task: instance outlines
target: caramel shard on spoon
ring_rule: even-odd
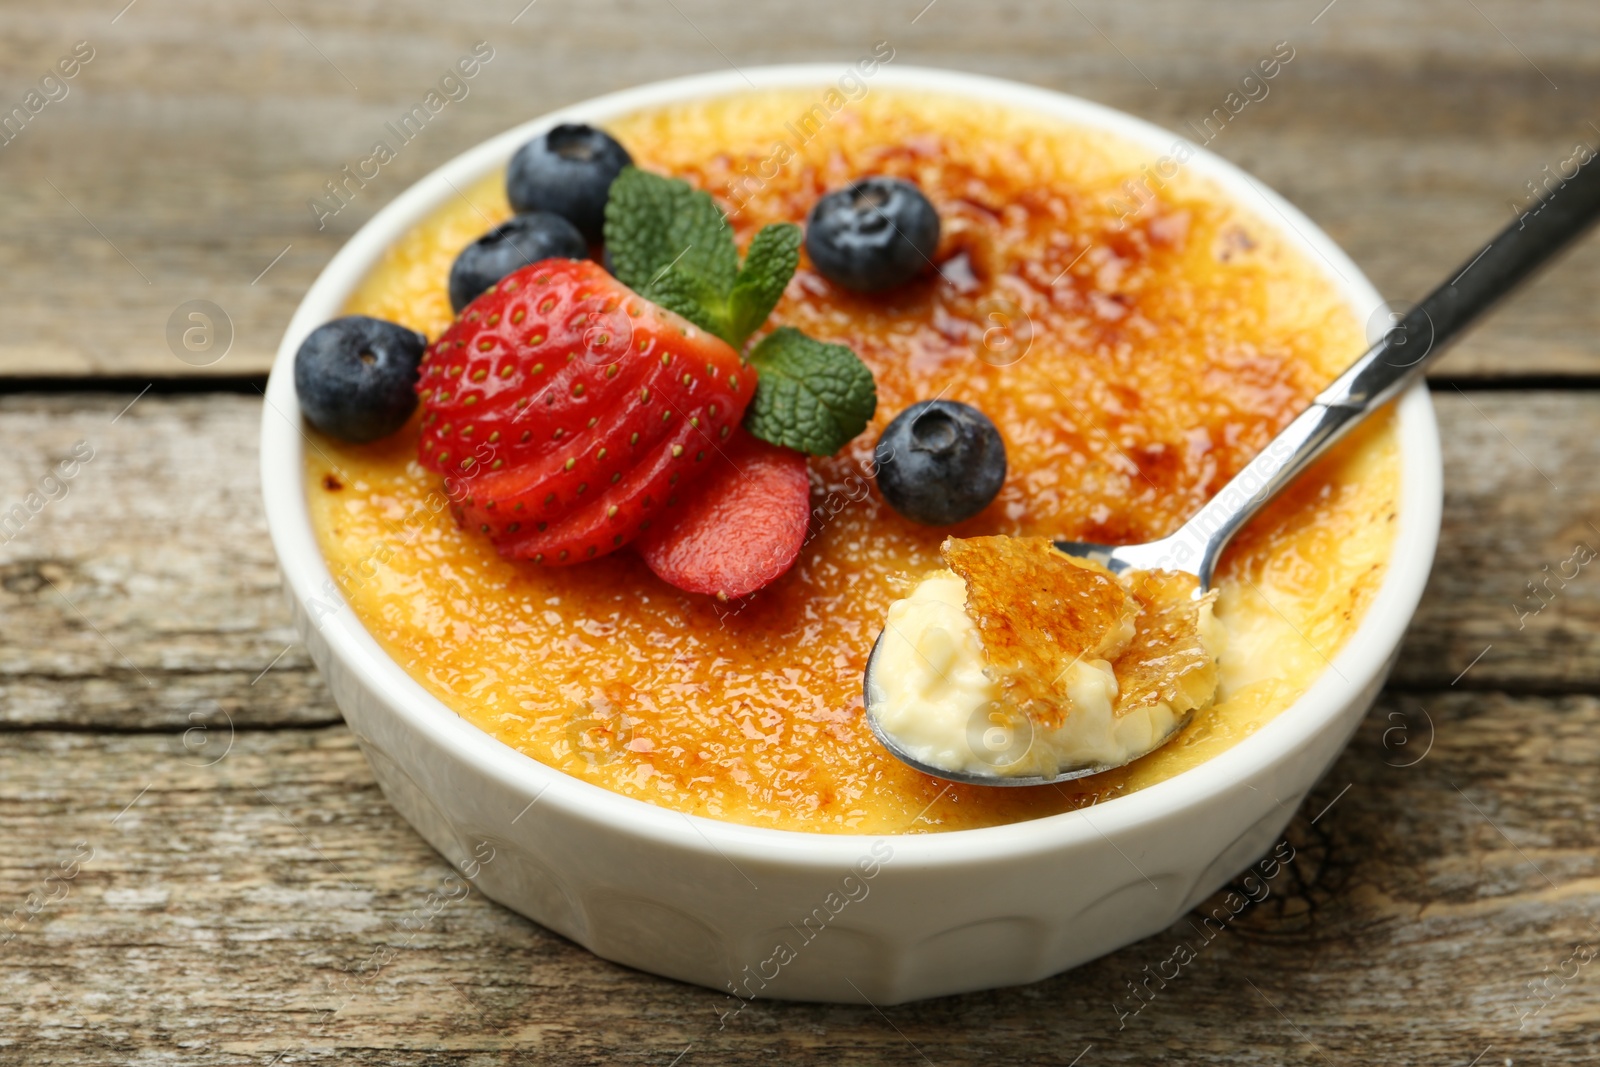
[[[868,712],[908,755],[931,767],[980,775],[1053,777],[1067,772],[1118,767],[1160,746],[1196,709],[1209,705],[1216,691],[1220,631],[1211,616],[1214,593],[1199,597],[1194,576],[1161,570],[1114,574],[1095,562],[1064,555],[1046,538],[983,537],[945,540],[940,550],[948,569],[931,572],[908,597],[891,606],[874,670],[875,686]]]

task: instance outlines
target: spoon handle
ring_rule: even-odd
[[[1208,589],[1220,551],[1241,526],[1347,431],[1406,388],[1476,320],[1600,219],[1600,159],[1592,156],[1496,236],[1446,282],[1431,292],[1326,389],[1169,540],[1190,551],[1198,547],[1200,584]]]

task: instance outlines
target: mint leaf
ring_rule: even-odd
[[[728,329],[728,299],[738,273],[738,258],[731,227],[710,195],[680,181],[628,166],[612,184],[606,208],[605,240],[617,278],[642,296],[675,311],[732,344]]]
[[[764,226],[752,240],[729,297],[729,335],[738,339],[733,346],[737,348],[764,323],[779,301],[789,280],[797,269],[803,233],[800,227],[790,222]]]
[[[744,425],[749,432],[767,442],[820,456],[832,455],[863,431],[876,410],[876,387],[870,371],[847,346],[821,343],[790,327],[780,327],[756,345],[748,358],[759,374],[756,391],[745,416]]]
[[[675,312],[706,331],[724,339],[725,319],[718,314],[717,309],[725,307],[725,302],[697,279],[671,270],[658,273],[652,285],[634,289],[654,303]]]

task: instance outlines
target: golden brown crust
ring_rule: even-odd
[[[1132,642],[1112,664],[1118,683],[1118,699],[1113,712],[1120,716],[1133,709],[1165,702],[1179,716],[1211,702],[1217,687],[1217,663],[1200,638],[1200,612],[1215,599],[1214,591],[1201,598],[1195,597],[1199,581],[1191,574],[1166,571],[1129,571],[1119,577],[1141,608]]]
[[[966,581],[966,612],[978,628],[988,663],[988,672],[1000,688],[1001,702],[1014,706],[1042,725],[1058,726],[1064,716],[1058,686],[1061,674],[1081,658],[1115,659],[1127,644],[1127,622],[1139,609],[1122,584],[1105,566],[1061,554],[1049,538],[991,536],[961,539],[947,538],[939,550],[946,565]]]
[[[961,539],[947,538],[939,548],[945,564],[966,582],[966,612],[980,631],[989,674],[1001,690],[1000,704],[1015,708],[1043,727],[1059,727],[1067,711],[1061,683],[1064,673],[1081,658],[1108,659],[1119,684],[1115,715],[1165,702],[1180,716],[1211,701],[1217,685],[1216,661],[1199,636],[1200,611],[1215,597],[1196,598],[1197,580],[1193,575],[1166,571],[1133,571],[1119,576],[1097,563],[1061,553],[1049,538],[993,536]]]
[[[345,598],[382,647],[439,700],[507,745],[589,783],[668,809],[780,830],[866,834],[968,829],[1051,815],[1144,788],[1217,755],[1288,705],[1355,628],[1382,580],[1399,482],[1391,416],[1365,440],[1362,429],[1241,533],[1217,572],[1230,625],[1288,634],[1281,676],[1204,715],[1187,737],[1126,769],[1031,790],[952,785],[911,770],[880,746],[861,713],[862,670],[901,576],[936,569],[943,536],[1008,533],[1126,544],[1165,536],[1207,500],[1364,345],[1360,321],[1319,263],[1288,246],[1277,219],[1253,217],[1200,177],[1180,175],[1130,216],[1116,204],[1149,155],[1139,146],[1023,110],[883,87],[840,110],[786,162],[773,156],[773,133],[817,101],[815,88],[741,94],[616,117],[608,126],[642,168],[685,178],[720,199],[743,246],[767,223],[801,222],[820,195],[866,173],[913,180],[941,210],[941,268],[889,294],[858,295],[827,284],[805,259],[772,320],[854,348],[877,378],[879,410],[871,428],[834,457],[810,459],[818,515],[798,566],[745,605],[675,595],[628,552],[558,574],[537,574],[485,552],[482,536],[431,510],[437,484],[415,474],[416,426],[374,446],[317,440],[307,454],[314,525]],[[906,406],[935,395],[980,406],[1005,437],[1009,475],[991,508],[950,531],[921,527],[892,512],[866,478],[881,429]],[[345,307],[437,336],[452,319],[446,281],[459,250],[511,213],[501,172],[466,187],[394,245]],[[628,743],[574,755],[574,732],[596,737],[616,692],[624,692]],[[320,479],[336,467],[345,490],[325,492]]]

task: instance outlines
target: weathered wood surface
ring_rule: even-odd
[[[199,0],[64,0],[0,6],[0,114],[8,113],[78,40],[88,41],[95,55],[0,153],[0,299],[8,325],[0,339],[0,376],[262,374],[294,305],[316,273],[354,229],[421,175],[488,135],[561,104],[671,75],[801,60],[851,60],[887,39],[899,65],[942,66],[1009,77],[1082,95],[1184,131],[1211,113],[1280,39],[1290,42],[1295,58],[1209,145],[1290,197],[1346,247],[1390,300],[1415,300],[1513,215],[1509,205],[1571,156],[1577,142],[1599,148],[1600,8],[1577,0],[1528,6],[1511,0],[1416,0],[1403,4],[1275,0],[1241,9],[1170,0],[1143,3],[945,0],[869,4],[819,0],[800,10],[779,1],[499,0],[467,5],[411,0],[351,7],[297,0],[225,5]],[[1451,376],[1600,373],[1600,304],[1591,299],[1600,246],[1594,240],[1461,347],[1440,369]],[[321,230],[307,203],[481,39],[496,51],[463,100],[450,104]],[[168,345],[167,320],[182,302],[212,300],[233,325],[232,351],[209,367],[178,360]]]
[[[427,918],[448,867],[388,809],[344,727],[239,731],[227,756],[208,767],[173,733],[128,736],[26,731],[0,748],[0,880],[17,907],[30,892],[56,896],[0,950],[0,1064],[615,1063],[1069,1064],[1227,1063],[1232,1064],[1465,1064],[1492,1047],[1481,1063],[1588,1063],[1600,1017],[1600,967],[1563,962],[1600,951],[1593,901],[1600,877],[1592,836],[1593,797],[1600,791],[1600,703],[1591,697],[1525,698],[1455,692],[1428,698],[1433,746],[1418,763],[1425,734],[1410,696],[1382,703],[1288,832],[1295,865],[1120,1030],[1114,1003],[1182,938],[1200,940],[1180,923],[1169,932],[1038,985],[886,1009],[757,1003],[719,1029],[725,997],[611,965],[473,894]],[[1410,716],[1412,745],[1396,745],[1389,713]],[[43,887],[46,875],[77,858],[76,877]],[[1536,1000],[1526,985],[1563,972]]]
[[[81,39],[96,56],[0,155],[0,377],[121,378],[131,391],[0,394],[0,520],[32,492],[55,496],[0,546],[0,917],[57,896],[0,937],[0,1067],[16,1064],[1030,1063],[1458,1064],[1583,1063],[1600,1056],[1600,865],[1594,839],[1600,766],[1600,584],[1574,548],[1600,549],[1600,392],[1437,390],[1447,466],[1440,558],[1387,694],[1290,828],[1295,868],[1121,1030],[1113,1003],[1185,933],[1180,927],[1043,984],[885,1010],[757,1003],[719,1030],[720,995],[614,967],[473,894],[411,932],[448,868],[389,808],[289,627],[260,507],[255,444],[261,402],[244,379],[263,373],[293,304],[344,239],[411,182],[481,138],[552,107],[659,77],[781,61],[849,59],[888,39],[900,64],[957,67],[1063,89],[1179,129],[1217,108],[1248,66],[1287,39],[1296,58],[1211,146],[1287,195],[1343,244],[1389,298],[1415,298],[1512,214],[1507,205],[1583,144],[1600,148],[1600,7],[1566,2],[1269,0],[1246,10],[1180,2],[913,0],[884,4],[607,0],[333,6],[300,0],[221,6],[201,0],[67,1],[0,6],[0,117]],[[1600,372],[1599,242],[1592,239],[1449,356],[1440,374],[1462,380]],[[320,232],[305,202],[480,39],[497,49],[482,75]],[[165,325],[178,304],[198,298],[221,305],[236,334],[228,356],[204,368],[172,355]],[[127,407],[148,379],[210,374],[235,378],[231,392],[146,395]],[[95,450],[61,492],[43,481],[82,441]]]
[[[337,717],[289,625],[260,501],[256,443],[262,401],[250,394],[146,395],[120,416],[132,395],[22,395],[0,398],[0,435],[11,451],[0,471],[0,514],[21,502],[80,440],[95,450],[58,500],[50,501],[0,551],[0,722],[15,727],[171,729],[212,700],[241,726],[325,724]],[[1592,689],[1600,672],[1600,560],[1569,581],[1527,590],[1561,568],[1581,543],[1600,553],[1600,492],[1591,476],[1600,464],[1600,393],[1457,392],[1446,388],[1436,394],[1445,442],[1446,509],[1438,563],[1393,681],[1402,688],[1428,690],[1460,688],[1550,692]]]

